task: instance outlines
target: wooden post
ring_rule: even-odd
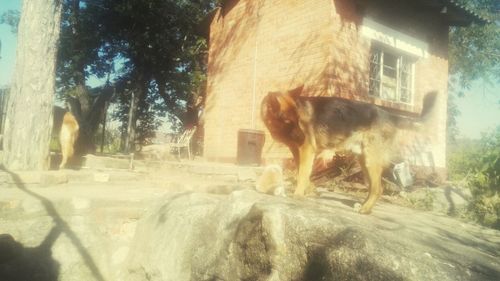
[[[134,126],[132,126],[133,120],[135,120],[134,116],[135,112],[134,107],[135,109],[135,92],[132,92],[131,95],[128,123],[127,132],[127,136],[125,140],[125,153],[129,153],[133,152],[134,143],[135,137]]]
[[[104,145],[105,139],[106,126],[107,116],[107,112],[109,104],[108,100],[107,102],[105,102],[104,110],[103,115],[103,125],[102,130],[101,147],[101,153],[103,154]]]

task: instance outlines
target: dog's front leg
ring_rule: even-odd
[[[305,190],[309,187],[310,183],[310,175],[311,175],[314,158],[314,150],[312,146],[306,141],[299,149],[299,160],[300,160],[298,172],[297,187],[294,194],[295,197],[303,197],[305,194]]]
[[[300,164],[300,160],[299,151],[298,147],[294,145],[288,145],[291,152],[293,156],[295,166],[297,170]]]

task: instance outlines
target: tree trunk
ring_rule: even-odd
[[[139,118],[139,106],[141,101],[146,97],[148,89],[147,85],[151,79],[149,74],[144,72],[138,71],[137,77],[136,84],[132,93],[129,111],[129,116],[127,132],[127,138],[125,144],[125,152],[132,153],[136,151],[136,140],[137,134],[136,129],[137,125],[137,121]],[[138,67],[138,69],[144,69],[139,67]]]
[[[79,156],[91,153],[95,153],[96,149],[94,137],[99,125],[102,121],[103,113],[107,101],[111,99],[113,95],[113,89],[109,87],[104,88],[97,97],[91,99],[89,94],[85,86],[76,86],[71,95],[67,97],[67,101],[72,104],[72,112],[79,124],[80,128],[80,133],[75,146],[75,155]]]
[[[70,20],[72,27],[72,31],[73,51],[75,54],[79,53],[83,53],[81,40],[80,10],[80,0],[73,0],[71,4],[71,8],[72,12]],[[85,64],[83,60],[83,56],[74,56],[75,60],[74,62],[76,67],[74,74],[75,81],[77,86],[84,87],[85,85]]]
[[[5,129],[5,148],[4,163],[7,168],[14,170],[41,170],[49,168],[49,146],[52,127],[52,111],[55,88],[55,75],[56,57],[60,28],[61,9],[62,1],[58,0],[46,0],[42,1],[23,1],[23,6],[19,28],[16,67],[13,85],[11,89]]]

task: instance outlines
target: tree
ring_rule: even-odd
[[[475,156],[477,162],[472,170],[472,176],[467,184],[471,191],[473,197],[469,205],[469,210],[473,218],[482,224],[498,229],[500,229],[500,126],[495,129],[485,133],[480,140],[480,148],[478,152]]]
[[[491,21],[483,25],[472,24],[471,26],[451,28],[449,36],[449,51],[450,73],[449,91],[450,95],[448,101],[447,138],[448,144],[454,143],[459,132],[456,123],[456,118],[461,114],[455,103],[457,97],[464,96],[464,91],[470,88],[472,81],[480,79],[490,83],[500,82],[500,16],[498,12],[500,8],[498,0],[475,0],[469,1],[463,0],[459,0],[460,4],[465,6],[475,11],[485,18]]]
[[[24,1],[19,28],[16,67],[13,84],[11,89],[5,126],[5,148],[4,163],[6,167],[14,170],[43,169],[49,169],[49,145],[52,126],[52,111],[55,88],[55,74],[56,54],[60,28],[61,2],[56,0],[47,0],[45,1]]]
[[[456,97],[453,95],[449,95],[447,102],[448,103],[447,108],[448,109],[447,114],[447,130],[446,134],[447,138],[447,144],[451,144],[455,142],[459,134],[459,131],[457,121],[458,116],[460,116],[460,110],[459,110],[457,105],[456,104]]]
[[[85,85],[86,78],[91,74],[101,77],[111,74],[117,94],[126,96],[117,100],[123,102],[130,102],[129,96],[133,92],[135,106],[125,114],[120,114],[120,118],[127,123],[130,115],[129,143],[135,143],[135,131],[137,120],[141,122],[148,120],[156,124],[151,115],[152,108],[155,113],[166,111],[169,117],[179,123],[187,120],[192,124],[196,111],[192,105],[204,88],[204,55],[206,51],[206,43],[196,33],[197,24],[215,4],[214,0],[181,1],[173,0],[122,0],[118,1],[104,0],[65,0],[63,18],[61,48],[59,55],[58,75],[59,89],[64,93],[76,97],[81,106],[82,122],[93,116],[100,115],[99,108],[95,107],[96,111],[88,110],[94,99]],[[114,63],[118,60],[121,68],[114,72]],[[89,135],[86,142],[91,142],[93,131],[88,129]],[[87,122],[87,128],[97,128],[91,122]],[[130,107],[123,103],[122,108]],[[158,107],[158,103],[162,103],[163,107]],[[145,126],[152,129],[156,126]]]
[[[140,100],[136,106],[137,110],[137,130],[133,132],[134,134],[135,144],[145,145],[150,139],[154,137],[154,133],[161,124],[159,121],[158,116],[164,116],[165,108],[164,104],[156,102],[159,100],[156,91],[147,91],[150,93]],[[126,83],[131,78],[123,77],[122,80],[117,83],[117,88],[122,94],[116,96],[117,109],[112,116],[115,120],[120,120],[121,122],[120,130],[122,138],[121,143],[122,152],[126,150],[126,145],[131,150],[130,143],[131,140],[128,136],[129,130],[129,118],[131,102],[130,102],[135,90],[132,84]]]
[[[122,77],[128,77],[128,93],[133,92],[134,101],[129,111],[129,134],[127,143],[133,144],[135,140],[135,127],[141,111],[138,106],[146,103],[156,103],[161,98],[169,115],[173,115],[178,120],[182,121],[187,120],[187,109],[192,102],[197,100],[193,96],[199,94],[203,81],[198,74],[202,72],[204,63],[199,61],[205,57],[200,56],[206,49],[206,45],[196,33],[197,23],[204,17],[208,10],[214,7],[213,1],[199,1],[151,0],[147,1],[131,0],[114,1],[102,0],[97,4],[89,5],[88,9],[93,11],[94,26],[97,21],[102,29],[103,39],[110,53],[123,59]]]
[[[450,30],[450,45],[449,50],[450,70],[450,74],[456,78],[459,88],[469,88],[473,80],[482,79],[488,82],[500,82],[500,3],[496,0],[459,0],[461,4],[475,11],[482,16],[490,20],[490,22],[483,25],[474,24],[466,27],[455,27]],[[457,91],[460,95],[464,93],[461,91]]]
[[[101,78],[106,75],[110,75],[112,58],[106,57],[107,52],[102,52],[104,46],[102,33],[99,28],[99,23],[94,22],[95,14],[88,8],[88,4],[100,3],[99,1],[64,0],[61,29],[61,40],[58,54],[57,77],[57,87],[60,99],[67,99],[73,104],[72,110],[79,123],[81,130],[76,144],[75,151],[77,155],[95,152],[94,137],[102,116],[105,104],[112,96],[112,86],[90,89],[86,85],[86,80],[90,74],[94,74]]]
[[[5,12],[0,16],[0,24],[6,24],[11,26],[11,32],[13,33],[17,33],[18,29],[19,20],[20,16],[19,11],[15,10],[9,10]],[[1,40],[0,42],[0,60],[1,58]]]
[[[471,196],[467,210],[466,216],[482,224],[498,229],[500,229],[500,126],[483,134],[481,138],[477,140],[465,139],[460,140],[451,146],[451,152],[449,156],[449,173],[452,180],[462,183],[471,191]]]
[[[18,29],[19,22],[20,18],[20,14],[19,11],[15,10],[9,10],[5,12],[0,16],[0,24],[6,24],[11,26],[11,32],[13,33],[17,33]]]

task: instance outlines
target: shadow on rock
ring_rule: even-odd
[[[335,201],[340,203],[348,207],[353,208],[355,207],[356,203],[359,203],[359,201],[352,199],[343,198],[339,198],[331,196],[323,196],[319,197],[319,200],[324,200]]]
[[[104,277],[97,266],[95,262],[76,234],[69,226],[56,209],[53,203],[48,199],[34,192],[25,186],[20,177],[15,173],[7,169],[2,165],[0,163],[0,170],[4,171],[10,175],[18,189],[39,201],[43,206],[48,215],[53,219],[55,225],[41,244],[37,247],[30,250],[30,248],[26,248],[19,257],[22,259],[18,262],[22,262],[24,258],[27,261],[31,261],[29,251],[33,250],[33,259],[37,254],[49,253],[46,257],[50,257],[51,249],[58,237],[63,233],[67,236],[73,245],[77,250],[86,266],[89,268],[95,280],[104,281]],[[22,278],[18,277],[13,279],[8,279],[0,278],[1,281],[6,280],[57,280],[57,278],[49,279],[38,278],[38,277],[34,275],[30,278]],[[1,238],[6,240],[6,245],[12,245],[4,247],[11,247],[13,252],[15,253],[16,243],[12,237],[8,234],[7,238]],[[10,265],[4,269],[2,261],[0,261],[0,277],[2,277],[3,271],[11,275],[10,269],[17,269]],[[4,255],[1,247],[0,250],[0,260],[2,260]],[[27,274],[28,270],[24,270],[27,272],[19,272],[19,274]],[[42,262],[39,266],[42,266],[47,263]],[[19,265],[18,269],[21,270],[23,266]],[[47,259],[52,261],[51,257]],[[14,241],[9,243],[9,240]],[[32,276],[28,274],[27,276]]]
[[[52,258],[51,245],[54,238],[58,236],[58,230],[54,227],[42,243],[37,248],[25,247],[14,239],[10,234],[0,234],[0,280],[8,281],[21,280],[46,281],[57,281],[59,274],[59,263]]]

